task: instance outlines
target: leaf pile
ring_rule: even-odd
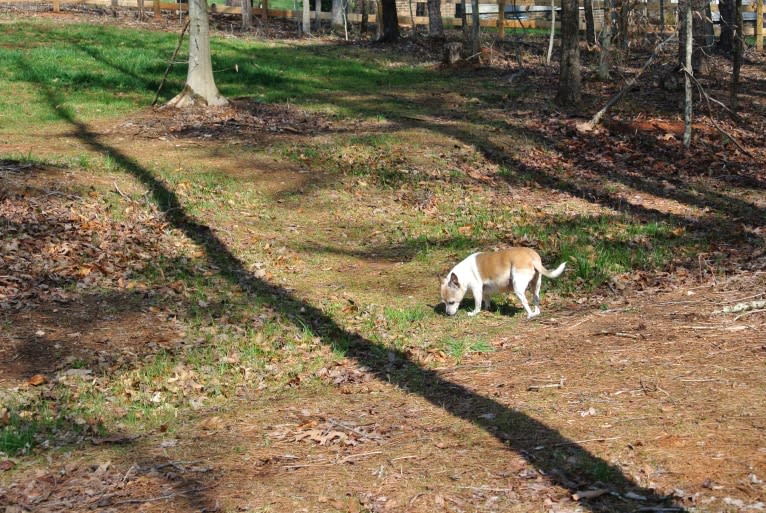
[[[246,101],[234,101],[228,106],[204,109],[188,109],[160,108],[149,112],[140,118],[128,121],[117,126],[116,131],[129,132],[136,136],[151,138],[175,138],[213,140],[240,140],[254,133],[291,134],[309,135],[332,128],[332,123],[321,116],[290,105],[272,105]]]
[[[109,206],[95,192],[85,197],[40,190],[10,191],[4,188],[0,193],[0,310],[17,310],[32,306],[37,302],[53,301],[66,302],[72,299],[73,292],[96,287],[117,288],[132,288],[131,278],[146,267],[164,245],[168,225],[156,209],[126,207],[122,213],[123,220],[117,222],[109,211]]]

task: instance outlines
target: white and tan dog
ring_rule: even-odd
[[[500,291],[513,290],[526,311],[529,319],[540,314],[539,304],[540,300],[541,275],[551,278],[556,278],[563,272],[566,264],[562,263],[556,270],[550,271],[543,266],[539,254],[530,248],[514,247],[494,252],[480,252],[472,254],[456,265],[441,283],[441,298],[445,305],[447,315],[454,315],[466,293],[470,290],[475,302],[475,306],[468,316],[479,314],[482,304],[488,308],[490,295]],[[533,311],[530,307],[526,298],[526,289],[531,281],[534,281]]]

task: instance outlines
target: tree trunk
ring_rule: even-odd
[[[250,29],[252,25],[252,0],[241,0],[242,29],[245,31]]]
[[[578,41],[579,23],[578,0],[562,0],[561,5],[562,9],[561,24],[561,50],[559,83],[556,101],[560,106],[574,106],[580,103],[581,97],[581,82],[579,48]]]
[[[595,27],[592,0],[584,0],[584,12],[586,31],[586,42],[590,45],[596,45]]]
[[[660,10],[659,15],[660,31],[661,35],[664,35],[665,29],[665,0],[659,0],[659,6]]]
[[[331,21],[332,29],[335,31],[340,32],[344,30],[343,13],[343,7],[344,3],[343,0],[332,0],[331,15],[332,13]]]
[[[412,0],[409,0],[408,3],[410,18],[413,35],[415,35],[417,31],[417,28],[415,18],[412,7]]]
[[[692,100],[692,90],[691,75],[693,72],[692,66],[693,44],[693,17],[692,0],[685,0],[685,6],[683,3],[680,10],[683,10],[684,14],[683,24],[684,32],[684,38],[679,41],[679,46],[685,47],[683,64],[685,73],[684,127],[683,144],[685,148],[689,148],[691,143],[692,131],[692,115],[693,111]]]
[[[505,17],[504,13],[506,4],[505,0],[498,0],[498,7],[497,30],[497,38],[500,42],[504,40],[505,32],[505,27],[504,23],[505,21]]]
[[[466,0],[460,0],[461,6],[461,26],[463,34],[464,39],[468,39],[469,30],[468,28],[467,19]]]
[[[556,14],[555,4],[554,0],[551,0],[551,24],[549,36],[549,42],[546,61],[546,65],[550,65],[553,50],[555,31]]]
[[[743,23],[741,14],[742,10],[742,0],[735,0],[734,16],[737,21],[735,25],[734,38],[733,69],[730,90],[730,109],[735,112],[738,110],[738,94],[743,51]]]
[[[315,23],[314,30],[318,33],[321,29],[321,0],[315,0]]]
[[[755,37],[756,41],[755,44],[757,53],[763,52],[763,28],[764,8],[764,4],[763,0],[756,0],[756,18]]]
[[[472,10],[471,42],[472,55],[476,55],[479,53],[480,43],[480,29],[479,6],[479,0],[471,0]]]
[[[264,25],[268,24],[268,1],[270,0],[262,0],[262,21]]]
[[[631,0],[617,0],[614,6],[617,13],[617,45],[621,50],[625,50],[628,48],[629,36],[629,18],[631,7]]]
[[[612,40],[613,26],[613,19],[612,4],[611,0],[604,0],[604,4],[603,25],[601,33],[601,39],[600,43],[601,49],[599,57],[599,64],[597,74],[599,79],[603,81],[609,80],[609,73],[611,65]]]
[[[302,0],[302,29],[303,33],[307,34],[311,34],[310,11],[310,0]],[[248,2],[250,0],[244,0]]]
[[[427,4],[429,21],[429,36],[433,38],[444,38],[444,31],[441,10],[441,0],[427,0]]]
[[[195,105],[220,106],[228,103],[227,99],[220,95],[213,77],[210,45],[207,0],[190,0],[188,5],[189,9],[189,44],[188,67],[186,83],[183,90],[175,97],[168,102],[169,106],[183,108]]]
[[[382,33],[379,39],[380,42],[388,42],[388,43],[397,41],[400,37],[398,25],[398,17],[395,0],[379,0],[382,5]]]
[[[368,0],[361,0],[361,17],[360,32],[363,34],[367,34],[368,30],[369,19],[368,10]]]
[[[735,0],[719,0],[720,26],[720,33],[718,43],[719,50],[731,55],[734,49],[734,31],[736,24],[736,19],[734,15],[735,5]]]
[[[144,0],[137,0],[138,13],[138,17],[139,21],[143,21],[144,17],[145,8],[145,4]]]
[[[691,12],[691,21],[692,53],[691,57],[692,61],[692,70],[696,73],[704,74],[708,72],[708,63],[706,43],[705,8],[706,0],[689,0],[689,9],[683,8],[679,8],[680,19],[679,28],[679,61],[682,65],[686,60],[686,56],[687,46],[683,44],[686,40],[686,31],[689,24],[685,18],[688,12]]]

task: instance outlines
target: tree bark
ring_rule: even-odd
[[[584,13],[586,30],[585,32],[586,38],[586,42],[590,45],[596,45],[595,27],[592,0],[584,0]]]
[[[249,30],[252,25],[252,0],[241,0],[242,30]]]
[[[705,6],[706,0],[688,0],[689,8],[679,8],[680,19],[679,28],[679,61],[682,65],[686,60],[686,56],[687,46],[683,44],[686,40],[686,29],[691,26],[692,45],[691,49],[692,69],[695,73],[699,73],[704,74],[708,72],[708,59],[706,51],[707,47],[705,12]],[[691,18],[690,25],[685,18],[688,13],[691,13]]]
[[[314,30],[318,33],[321,29],[321,0],[315,0],[315,23]]]
[[[472,55],[476,55],[479,53],[480,43],[480,28],[479,5],[479,0],[472,0],[471,3],[472,7],[472,11],[471,42]]]
[[[361,0],[360,4],[361,8],[361,17],[360,32],[363,34],[367,34],[368,30],[369,19],[368,8],[368,0]]]
[[[603,81],[609,80],[609,74],[611,62],[613,23],[612,3],[611,0],[604,0],[604,17],[600,43],[601,49],[599,57],[599,64],[597,74],[599,79]]]
[[[332,0],[331,15],[332,13],[331,22],[333,30],[338,31],[344,31],[344,26],[343,11],[342,11],[344,3],[343,0]]]
[[[549,41],[546,61],[546,65],[550,65],[553,50],[555,31],[556,14],[555,4],[554,0],[551,0],[551,24],[549,36]]]
[[[738,95],[741,69],[743,52],[743,23],[741,13],[742,0],[735,0],[734,16],[737,21],[734,32],[734,39],[733,69],[730,90],[730,109],[735,112],[738,110]]]
[[[391,43],[399,40],[400,36],[398,24],[398,18],[395,0],[378,0],[382,5],[382,33],[378,41],[381,42]]]
[[[497,30],[497,38],[500,42],[504,40],[505,32],[505,26],[504,24],[505,20],[505,16],[504,14],[506,2],[505,0],[498,0],[498,7]]]
[[[561,106],[574,106],[580,103],[582,91],[580,68],[579,46],[578,41],[579,23],[578,0],[562,0],[561,33],[561,51],[559,85],[556,101]]]
[[[727,54],[731,56],[734,49],[734,31],[736,24],[736,19],[734,15],[735,5],[735,0],[719,0],[720,26],[720,33],[718,41],[718,48]]]
[[[310,0],[302,0],[302,29],[303,33],[307,34],[311,34],[310,9]],[[250,0],[243,0],[246,1]]]
[[[213,77],[209,29],[207,0],[189,0],[189,47],[187,79],[183,90],[175,97],[168,102],[169,106],[183,108],[195,105],[220,106],[228,104],[228,100],[219,93]]]
[[[469,32],[467,21],[466,0],[460,0],[461,6],[461,25],[463,36],[467,41]]]
[[[692,99],[692,88],[691,77],[693,73],[692,63],[693,45],[693,15],[692,0],[685,0],[685,5],[680,6],[685,14],[683,22],[684,32],[684,39],[679,41],[679,45],[685,48],[683,65],[685,78],[684,125],[683,144],[685,148],[689,148],[691,143],[692,131],[692,116],[693,112]]]
[[[441,10],[441,0],[427,0],[427,4],[429,21],[429,36],[433,38],[444,38],[444,31]]]

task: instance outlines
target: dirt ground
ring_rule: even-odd
[[[561,298],[543,306],[545,314],[534,321],[510,322],[519,312],[497,311],[455,321],[466,337],[485,337],[495,350],[435,364],[426,355],[392,350],[380,366],[374,342],[357,336],[345,359],[318,372],[322,385],[278,389],[242,387],[225,408],[201,408],[170,436],[162,428],[136,436],[88,434],[61,450],[40,449],[31,457],[0,461],[0,502],[8,513],[73,511],[140,512],[394,512],[763,511],[766,507],[766,334],[764,254],[747,247],[746,257],[713,273],[701,259],[698,269],[679,266],[651,277],[640,275],[632,286],[600,290],[590,296]],[[0,310],[0,383],[6,390],[23,389],[35,374],[51,375],[87,358],[106,371],[186,343],[183,324],[162,291],[133,289],[119,282],[119,273],[166,247],[168,234],[206,233],[195,240],[200,246],[237,251],[239,233],[232,223],[196,219],[139,208],[127,213],[104,260],[94,250],[93,234],[104,228],[83,224],[83,211],[106,216],[100,190],[129,194],[104,177],[1,161],[3,226],[18,230],[29,244],[53,232],[70,246],[58,247],[60,269],[47,268],[46,259],[6,260],[4,266],[67,277],[83,287],[32,288],[21,271],[0,276],[5,309]],[[207,120],[200,130],[191,119],[147,112],[130,120],[85,128],[100,137],[95,142],[73,132],[19,135],[22,140],[0,145],[0,153],[11,154],[43,139],[50,154],[110,148],[128,163],[177,153],[177,145],[193,146],[200,154],[218,144],[215,139],[243,137],[243,128],[266,137],[263,127],[279,125],[284,113],[239,107],[236,121]],[[434,305],[433,277],[401,276],[397,261],[359,259],[339,256],[332,280],[347,280],[361,298],[381,296],[372,288],[386,282],[423,305]],[[210,162],[272,194],[301,188],[308,180],[301,166],[264,160],[242,163],[209,151]],[[763,170],[731,161],[731,176],[752,186],[731,203],[753,206],[739,210],[738,224],[762,238]],[[348,332],[319,311],[324,289],[292,282],[286,293],[279,275],[268,285],[256,285],[310,311],[327,338]],[[643,192],[635,206],[694,218],[705,206],[682,195]],[[563,194],[538,184],[515,188],[497,201],[559,202]],[[283,130],[280,137],[319,136],[330,128],[323,119],[305,120],[306,125]],[[314,219],[304,211],[296,224],[324,229],[335,218]],[[670,134],[674,120],[642,129]],[[88,269],[78,264],[82,252],[94,251]],[[217,135],[211,143],[200,139],[212,129]],[[374,208],[396,208],[393,199]],[[16,255],[20,248],[7,246],[5,255]],[[587,169],[589,155],[582,154],[580,164]]]

